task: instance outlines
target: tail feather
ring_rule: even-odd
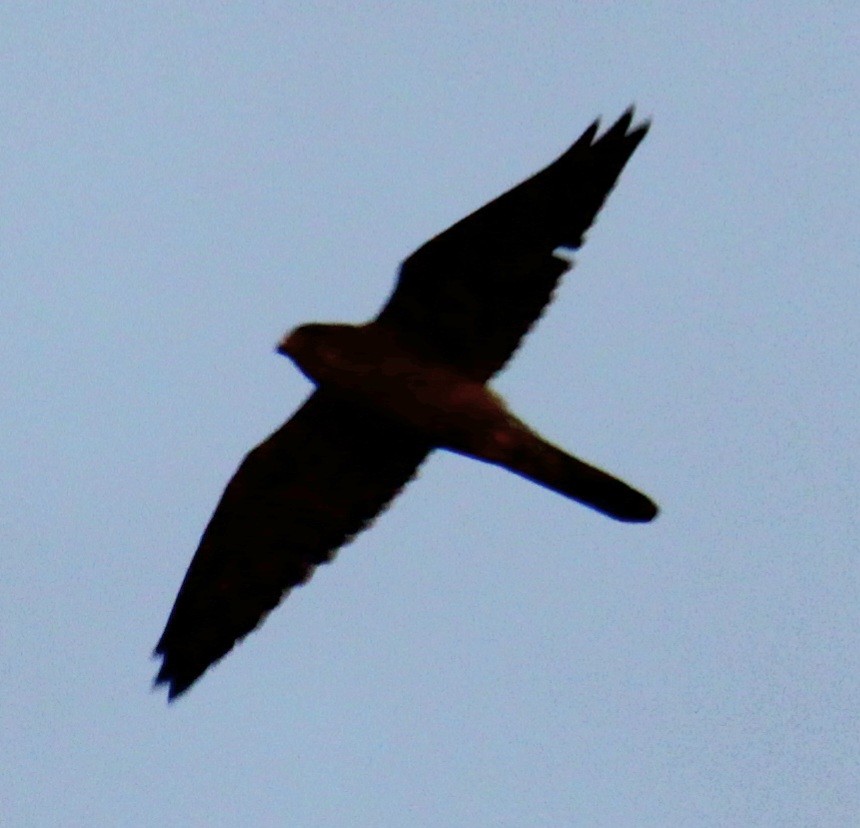
[[[583,504],[619,521],[630,522],[647,522],[653,520],[658,513],[658,507],[649,497],[602,470],[588,464],[547,443],[542,443],[540,451],[524,457],[520,463],[506,464],[508,469],[537,483]]]
[[[570,455],[527,429],[517,428],[496,434],[491,449],[484,446],[479,451],[455,449],[476,458],[504,468],[619,521],[630,522],[649,522],[658,515],[658,507],[650,498],[613,476]]]

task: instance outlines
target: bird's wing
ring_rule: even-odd
[[[170,699],[181,693],[264,619],[290,589],[308,580],[317,565],[330,561],[338,548],[367,526],[413,476],[431,447],[419,435],[317,390],[287,423],[247,455],[227,487],[202,537],[155,652],[164,658],[155,683],[167,683]]]
[[[631,155],[650,126],[646,122],[631,129],[632,108],[597,139],[598,122],[593,123],[571,147],[552,164],[427,242],[403,263],[395,290],[375,322],[396,329],[406,342],[431,359],[443,361],[474,378],[484,382],[503,366],[548,302],[561,275],[571,266],[569,260],[552,254],[559,247],[577,249]]]

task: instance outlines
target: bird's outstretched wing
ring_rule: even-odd
[[[571,147],[552,164],[427,242],[403,263],[396,288],[375,322],[395,329],[409,345],[431,359],[443,361],[478,381],[486,381],[504,365],[549,301],[561,275],[571,266],[568,260],[552,254],[557,247],[578,248],[624,166],[648,130],[647,121],[631,129],[632,108],[597,139],[598,122],[593,123]]]
[[[367,526],[414,474],[431,447],[420,435],[317,390],[287,423],[247,455],[227,487],[202,537],[155,652],[164,659],[155,682],[168,684],[171,699],[186,690],[199,676],[261,622],[291,588],[304,583],[318,565],[330,561],[338,548]]]

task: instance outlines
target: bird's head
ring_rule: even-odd
[[[331,331],[339,326],[316,323],[300,325],[289,332],[281,339],[276,348],[277,353],[290,358],[301,368],[307,362],[317,362],[327,349],[332,347],[336,338]]]
[[[332,373],[356,368],[353,364],[355,356],[356,346],[360,341],[359,327],[350,325],[313,323],[300,326],[285,335],[276,347],[277,353],[290,358],[308,378],[318,384],[330,381]]]
[[[302,325],[285,334],[276,346],[276,352],[282,355],[290,358],[296,361],[301,358],[301,354],[308,350],[315,338],[314,334],[314,330],[319,325]]]

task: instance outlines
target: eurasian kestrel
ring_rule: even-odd
[[[557,161],[424,244],[403,263],[394,292],[375,320],[362,325],[307,324],[292,331],[279,345],[317,388],[288,422],[248,454],[228,484],[200,542],[155,652],[164,658],[155,682],[168,684],[169,699],[182,693],[266,617],[292,588],[307,581],[318,565],[331,561],[336,551],[370,523],[405,485],[432,449],[447,449],[500,466],[621,521],[648,522],[658,513],[653,501],[622,482],[551,445],[514,416],[486,383],[501,369],[547,304],[570,261],[554,252],[559,248],[577,249],[627,161],[649,129],[647,121],[631,129],[632,108],[598,139],[596,120]]]

